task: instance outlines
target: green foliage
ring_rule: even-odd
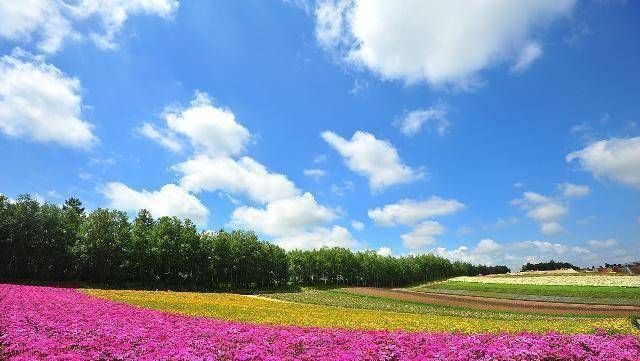
[[[528,263],[522,266],[521,270],[522,272],[529,271],[545,271],[565,269],[570,269],[579,270],[580,268],[570,263],[566,262],[557,262],[553,260],[548,261],[550,262],[542,262],[534,264]]]
[[[79,198],[69,198],[62,207],[47,203],[41,205],[28,195],[20,195],[14,203],[0,194],[0,276],[49,280],[79,280],[109,284],[133,283],[138,286],[144,286],[197,289],[286,287],[289,282],[299,285],[336,285],[399,286],[463,275],[474,275],[486,272],[508,272],[508,268],[479,266],[458,262],[452,263],[447,259],[429,254],[403,257],[380,256],[373,251],[355,252],[345,248],[323,248],[316,250],[286,252],[276,245],[258,240],[256,233],[244,231],[198,232],[192,221],[169,217],[153,218],[149,211],[142,209],[131,223],[124,212],[99,208],[86,215]]]

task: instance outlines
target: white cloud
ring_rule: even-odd
[[[520,73],[525,71],[532,63],[542,55],[542,49],[540,44],[533,42],[526,46],[521,50],[516,62],[511,69],[514,72]]]
[[[567,162],[577,161],[583,169],[591,172],[596,178],[603,179],[610,179],[628,186],[638,189],[640,189],[640,137],[633,138],[614,138],[598,141],[593,143],[581,150],[570,153],[566,157]]]
[[[317,181],[321,178],[325,176],[326,176],[326,171],[322,169],[305,169],[304,171],[304,175],[312,178]]]
[[[183,146],[179,139],[173,133],[162,130],[158,130],[152,125],[148,123],[144,123],[142,127],[135,129],[137,133],[148,138],[156,141],[162,145],[166,148],[174,152],[180,152]]]
[[[590,187],[585,185],[580,185],[569,183],[563,183],[558,185],[558,189],[562,194],[566,198],[581,198],[587,196],[591,191]]]
[[[0,36],[12,41],[27,43],[37,38],[37,46],[42,52],[53,53],[60,49],[66,39],[82,39],[85,32],[99,47],[111,49],[116,48],[115,37],[130,16],[141,14],[154,15],[164,18],[169,18],[174,14],[180,3],[176,0],[82,0],[71,2],[60,0],[23,0],[19,1],[0,1]],[[99,32],[87,25],[87,20],[97,19],[102,28]],[[76,30],[74,26],[83,27],[82,31]]]
[[[547,222],[541,223],[540,227],[540,231],[542,234],[549,235],[554,235],[567,233],[566,229],[559,223],[554,221],[552,222]]]
[[[401,236],[403,246],[408,249],[415,250],[424,249],[426,246],[434,244],[436,241],[435,236],[442,234],[445,230],[443,226],[437,222],[433,221],[425,221],[415,226],[409,233],[403,234]]]
[[[383,208],[376,208],[368,211],[368,215],[376,224],[384,226],[407,225],[413,225],[428,218],[445,215],[453,214],[465,208],[465,205],[454,199],[445,199],[435,196],[433,196],[426,200],[420,201],[408,199],[403,199],[397,203],[385,205]]]
[[[179,186],[172,184],[165,185],[157,191],[148,191],[144,189],[140,191],[135,190],[122,183],[116,182],[111,182],[106,184],[101,191],[109,201],[109,207],[135,213],[141,209],[146,209],[150,211],[154,217],[171,216],[175,216],[182,219],[187,218],[193,221],[196,225],[205,226],[210,212],[198,199]]]
[[[195,98],[191,101],[190,106],[185,109],[179,109],[167,110],[164,115],[169,131],[186,136],[198,153],[206,154],[212,156],[229,156],[238,155],[243,152],[247,143],[251,139],[251,135],[247,129],[236,121],[235,116],[229,109],[214,107],[207,93],[197,92]]]
[[[605,241],[593,240],[589,240],[587,243],[590,247],[595,248],[608,248],[613,247],[618,245],[618,244],[617,240],[613,239],[609,239]]]
[[[79,19],[86,19],[97,17],[100,21],[103,28],[103,33],[91,32],[90,37],[100,48],[111,49],[118,47],[114,42],[115,35],[120,32],[128,18],[133,15],[145,14],[158,16],[167,19],[171,17],[179,7],[179,1],[175,0],[81,0],[77,6],[71,7],[72,16]]]
[[[292,236],[297,235],[310,228],[320,226],[334,220],[337,216],[334,211],[317,203],[313,196],[309,193],[304,193],[303,195],[271,201],[263,208],[243,206],[236,208],[231,215],[231,225],[243,227],[262,233],[274,236]]]
[[[425,175],[422,172],[414,170],[408,166],[402,163],[397,151],[388,141],[376,139],[372,134],[360,131],[355,132],[350,141],[347,140],[330,131],[326,131],[322,133],[322,138],[340,153],[349,169],[368,178],[370,187],[374,191],[379,191],[392,185],[410,182],[421,178]]]
[[[13,56],[3,56],[0,60],[0,131],[11,137],[24,138],[43,143],[53,142],[66,146],[78,148],[88,148],[98,142],[97,138],[92,132],[93,125],[84,120],[82,114],[82,105],[81,85],[79,80],[67,76],[54,66],[43,62],[36,58],[25,61],[17,58],[21,56],[29,57],[21,51],[15,51]]]
[[[365,67],[385,79],[399,79],[409,83],[424,81],[432,85],[451,84],[460,87],[469,87],[476,81],[480,71],[503,62],[514,62],[514,70],[523,70],[542,53],[541,46],[532,39],[539,29],[560,17],[569,15],[575,4],[574,0],[510,1],[479,1],[451,0],[447,2],[410,0],[401,1],[321,0],[316,9],[316,38],[323,47],[347,63]]]
[[[381,246],[376,252],[378,255],[383,256],[391,256],[393,253],[391,249],[392,248]]]
[[[526,250],[530,250],[531,249],[536,250],[545,254],[555,253],[556,254],[563,254],[569,250],[568,246],[558,243],[553,243],[546,241],[523,241],[515,244],[515,248]]]
[[[351,223],[352,228],[357,231],[361,231],[363,230],[365,226],[364,223],[360,222],[361,221],[352,220]]]
[[[540,222],[540,232],[546,235],[554,235],[562,233],[566,233],[566,229],[558,222],[568,214],[568,210],[567,206],[552,198],[533,192],[524,192],[523,198],[512,200],[510,204],[519,206],[522,210],[527,211],[527,216],[532,219]]]
[[[221,190],[229,193],[246,195],[254,201],[264,203],[299,195],[300,191],[295,186],[286,176],[268,171],[266,167],[249,157],[243,157],[237,160],[227,157],[210,157],[202,155],[176,165],[171,168],[182,174],[180,185],[185,189],[196,192]]]
[[[281,237],[275,240],[276,244],[287,250],[298,249],[318,249],[324,247],[338,247],[351,248],[358,247],[358,242],[354,239],[346,228],[339,226],[333,226],[332,228],[318,227],[311,230],[302,232],[287,236]]]
[[[405,135],[410,137],[419,132],[423,125],[427,124],[427,125],[431,124],[432,128],[436,130],[439,136],[443,136],[445,135],[450,124],[446,117],[447,113],[445,105],[439,105],[424,109],[420,109],[409,112],[401,119],[400,119],[394,123],[400,127],[401,132]]]
[[[453,260],[460,260],[468,262],[492,265],[501,264],[511,267],[512,271],[518,271],[521,265],[528,262],[534,263],[545,262],[551,260],[569,262],[575,265],[588,267],[588,266],[604,264],[605,262],[612,263],[622,263],[634,260],[640,257],[637,247],[629,248],[621,247],[615,240],[611,239],[603,242],[591,240],[587,243],[593,250],[577,245],[571,245],[538,240],[501,243],[490,240],[482,240],[473,248],[463,245],[453,249],[448,249],[441,247],[431,250],[437,254]]]
[[[492,254],[502,250],[503,246],[495,242],[494,240],[490,239],[482,239],[478,244],[475,249],[475,252],[479,254]]]
[[[67,18],[65,18],[61,12],[60,1],[53,0],[49,1],[37,0],[25,0],[21,1],[4,1],[0,2],[0,36],[5,38],[10,41],[29,42],[37,32],[40,39],[37,45],[40,50],[48,53],[56,51],[61,45],[64,39],[68,37],[74,38],[78,38],[80,35],[73,30]]]
[[[483,239],[473,249],[463,245],[450,250],[443,247],[438,247],[432,250],[433,253],[454,261],[461,261],[476,264],[492,265],[501,264],[505,264],[504,259],[503,246],[490,239]]]

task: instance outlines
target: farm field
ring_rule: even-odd
[[[640,305],[640,276],[592,275],[578,274],[565,275],[510,275],[474,277],[458,277],[442,282],[433,283],[412,288],[412,290],[433,293],[438,293],[524,300],[596,304],[625,305]]]
[[[456,333],[411,333],[404,331],[376,331],[290,326],[263,325],[214,319],[206,317],[191,317],[175,313],[162,312],[98,298],[74,289],[8,285],[0,285],[0,327],[3,357],[12,360],[57,359],[235,360],[412,360],[416,359],[465,360],[489,359],[494,360],[637,360],[640,355],[640,341],[635,334],[608,334],[602,331],[588,334],[571,335],[559,333],[522,333],[510,335],[488,333],[467,335]],[[187,304],[200,303],[203,299],[184,297]],[[257,299],[276,307],[287,303]],[[233,306],[234,300],[226,295],[219,295]],[[252,297],[242,296],[250,307]],[[142,293],[136,293],[128,302],[135,300]]]
[[[565,317],[554,315],[515,314],[475,311],[471,309],[443,307],[384,299],[333,291],[311,291],[299,293],[267,294],[271,299],[240,295],[216,293],[168,292],[140,291],[86,290],[84,292],[92,296],[157,310],[179,313],[185,315],[207,317],[242,322],[319,327],[335,327],[353,329],[421,331],[438,332],[485,333],[549,332],[556,331],[567,333],[592,333],[599,329],[612,333],[638,333],[627,317]]]
[[[582,273],[575,274],[565,274],[561,275],[555,274],[544,274],[538,275],[524,274],[520,275],[516,274],[512,275],[508,274],[502,275],[478,276],[473,277],[469,276],[462,276],[451,279],[451,281],[457,281],[488,284],[537,285],[581,286],[624,287],[634,288],[635,287],[640,287],[640,277],[623,275],[602,275]]]
[[[373,295],[358,294],[359,288],[325,290],[305,289],[301,292],[264,294],[255,296],[237,294],[57,288],[0,284],[0,340],[3,358],[13,360],[48,359],[161,359],[266,360],[292,359],[311,360],[322,359],[369,360],[390,359],[436,359],[459,360],[479,359],[510,360],[574,359],[585,360],[637,360],[640,356],[640,331],[634,326],[632,317],[592,315],[568,315],[490,311],[437,305],[393,298],[374,289]]]

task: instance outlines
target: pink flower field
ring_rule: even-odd
[[[0,325],[1,359],[12,360],[48,359],[52,360],[344,360],[616,360],[640,361],[640,339],[631,335],[610,335],[602,334],[580,335],[542,334],[495,335],[491,334],[470,335],[348,330],[256,325],[177,315],[145,309],[91,297],[73,289],[0,284]]]

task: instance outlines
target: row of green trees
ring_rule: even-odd
[[[529,271],[544,271],[565,269],[569,269],[580,270],[580,268],[570,263],[566,262],[557,262],[553,260],[548,261],[550,262],[543,262],[532,264],[533,263],[528,263],[522,266],[521,270],[522,272]]]
[[[475,266],[468,263],[454,262],[430,254],[402,257],[381,256],[372,251],[355,252],[342,248],[323,248],[318,250],[286,252],[274,244],[260,241],[253,232],[237,231],[199,232],[191,221],[168,217],[153,218],[148,211],[142,209],[132,222],[124,212],[99,208],[87,214],[78,199],[70,198],[61,207],[50,203],[41,204],[28,195],[21,195],[14,202],[0,194],[0,277],[46,280],[78,280],[110,284],[132,283],[143,286],[198,289],[283,287],[291,282],[297,285],[341,285],[396,286],[457,276],[509,272],[506,266]]]

